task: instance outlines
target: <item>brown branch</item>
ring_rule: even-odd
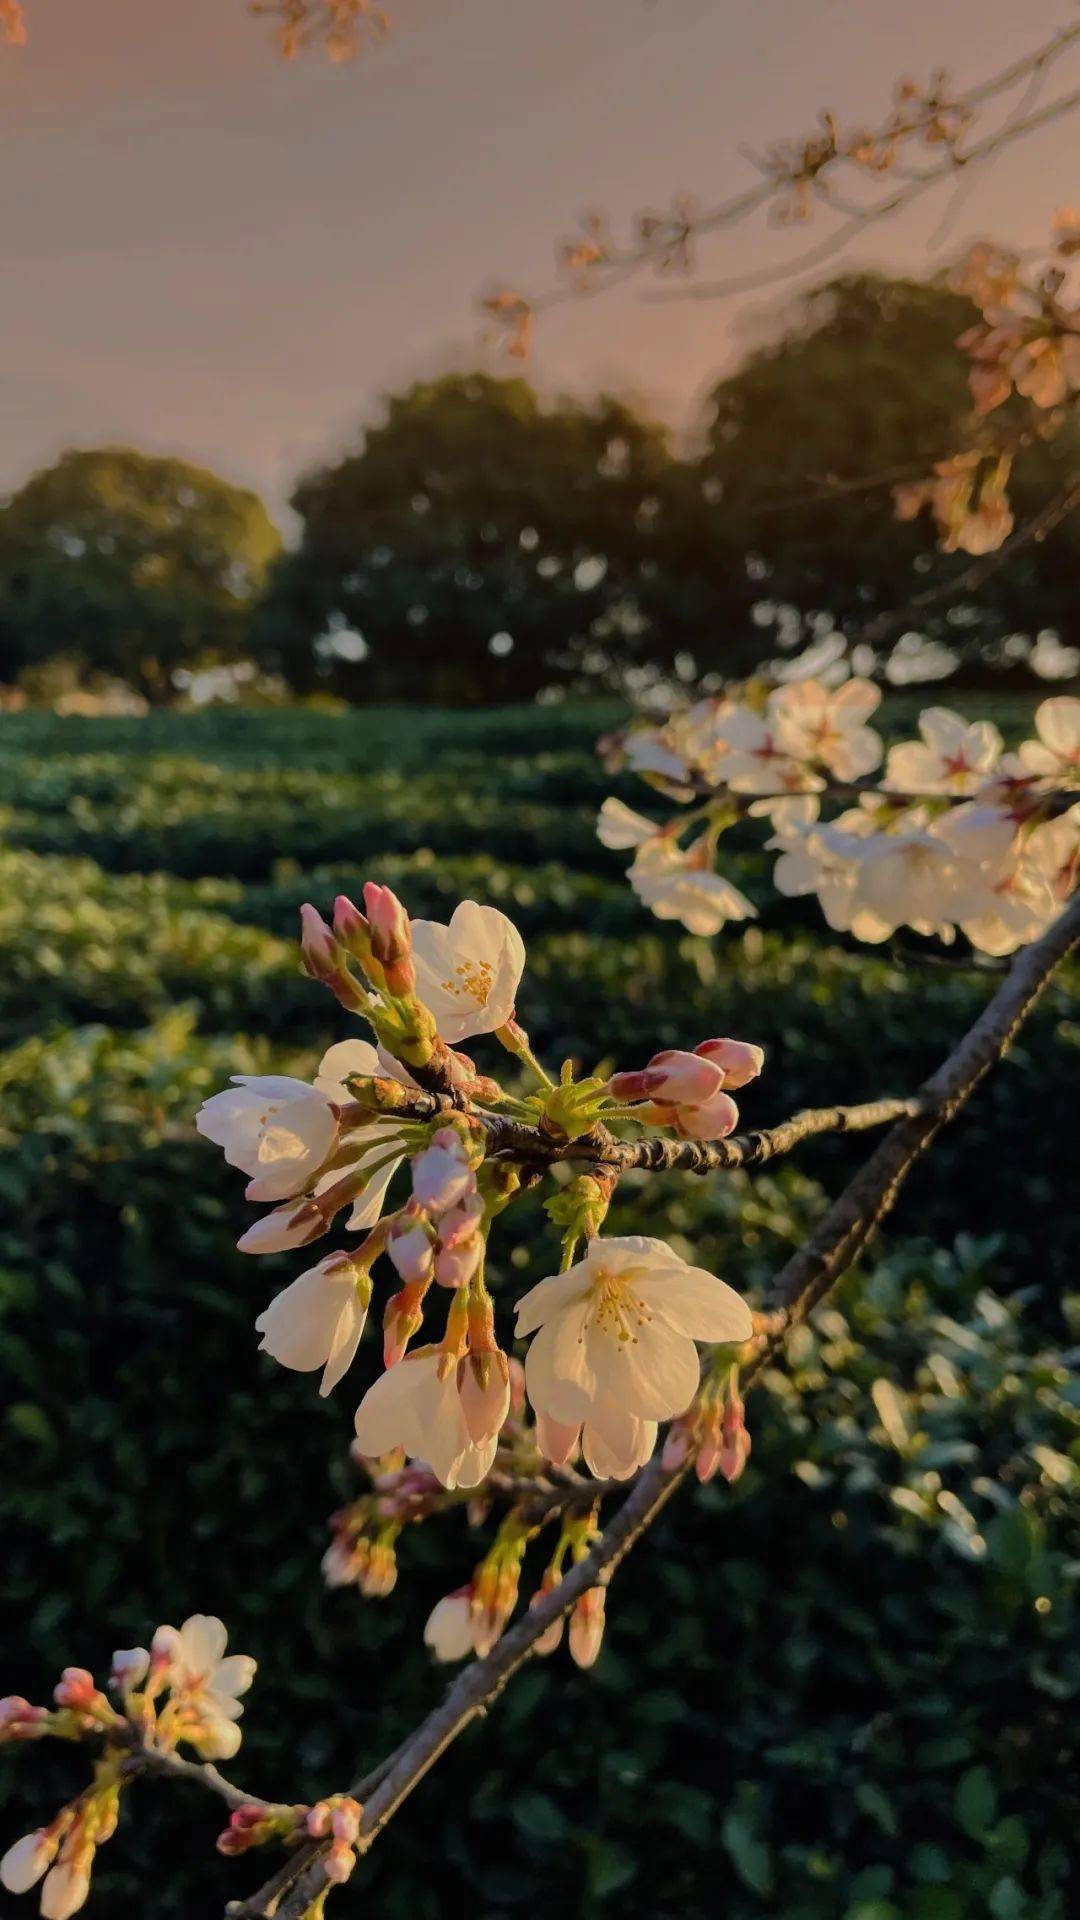
[[[252,1805],[267,1808],[273,1804],[243,1790],[224,1777],[213,1764],[188,1761],[176,1753],[145,1746],[136,1749],[125,1764],[125,1772],[131,1777],[147,1774],[157,1774],[190,1781],[211,1792],[224,1801],[230,1810]]]
[[[990,1068],[1001,1058],[1057,967],[1080,936],[1080,899],[1078,895],[1049,929],[1013,961],[1008,976],[975,1023],[921,1090],[917,1108],[900,1120],[826,1212],[815,1231],[777,1274],[746,1377],[751,1378],[781,1349],[791,1328],[801,1323],[851,1265],[895,1200],[903,1181],[943,1125],[958,1112]],[[466,1668],[450,1686],[445,1697],[389,1759],[372,1791],[371,1774],[348,1790],[365,1804],[358,1847],[365,1852],[442,1754],[475,1719],[482,1717],[535,1649],[537,1640],[591,1587],[607,1585],[622,1560],[663,1509],[690,1470],[690,1463],[667,1473],[657,1455],[641,1473],[625,1501],[590,1552],[501,1639],[490,1655]],[[322,1845],[313,1842],[251,1900],[230,1906],[231,1920],[300,1920],[324,1883]]]

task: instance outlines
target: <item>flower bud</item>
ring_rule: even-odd
[[[331,1830],[336,1840],[343,1842],[350,1846],[354,1845],[359,1835],[362,1808],[353,1798],[345,1797],[336,1806],[331,1816]]]
[[[483,1251],[482,1237],[475,1232],[471,1238],[451,1247],[440,1247],[435,1257],[434,1268],[434,1277],[438,1284],[451,1289],[461,1289],[475,1276]]]
[[[762,1072],[765,1057],[763,1048],[752,1043],[720,1038],[704,1041],[693,1051],[719,1069],[723,1075],[723,1087],[738,1090]]]
[[[602,1645],[605,1621],[605,1590],[599,1586],[589,1589],[575,1601],[570,1617],[568,1635],[571,1657],[579,1668],[588,1669],[595,1663]]]
[[[44,1920],[67,1920],[84,1906],[89,1892],[94,1847],[83,1846],[72,1852],[69,1858],[66,1852],[47,1875],[43,1884],[40,1901],[40,1912]]]
[[[458,1132],[449,1126],[436,1130],[429,1144],[412,1159],[412,1183],[414,1197],[423,1208],[435,1214],[441,1214],[458,1205],[475,1191],[476,1182],[465,1144]]]
[[[565,1616],[558,1616],[542,1633],[534,1643],[533,1650],[539,1657],[547,1657],[557,1649],[562,1639],[565,1625]],[[530,1600],[530,1609],[534,1607],[561,1583],[561,1576],[550,1564],[545,1570],[540,1586]]]
[[[410,1340],[422,1324],[424,1294],[426,1290],[426,1281],[408,1283],[388,1301],[384,1313],[384,1365],[388,1368],[396,1364],[403,1358]]]
[[[412,932],[408,914],[391,889],[369,882],[364,885],[364,899],[374,957],[384,969],[388,992],[397,997],[406,997],[414,992],[416,981],[412,958]]]
[[[351,1012],[366,1011],[368,1004],[368,995],[348,970],[346,949],[339,943],[331,929],[311,903],[304,903],[301,908],[301,964],[309,977],[329,987],[341,1005]]]
[[[44,1723],[49,1719],[48,1710],[42,1707],[33,1706],[21,1696],[8,1696],[0,1700],[0,1744],[34,1738],[44,1731]]]
[[[430,1615],[424,1629],[424,1641],[438,1662],[449,1662],[464,1659],[474,1650],[471,1625],[471,1587],[465,1586],[440,1599]]]
[[[724,1138],[734,1131],[739,1119],[739,1108],[726,1092],[717,1091],[708,1102],[695,1106],[685,1106],[676,1108],[656,1107],[651,1110],[664,1117],[659,1123],[671,1126],[676,1133],[686,1139],[711,1140]]]
[[[68,1667],[63,1670],[61,1679],[54,1688],[54,1700],[58,1706],[80,1712],[89,1711],[99,1697],[93,1677],[87,1670],[74,1667]]]
[[[430,1235],[420,1219],[399,1221],[391,1232],[387,1247],[388,1254],[400,1278],[407,1283],[416,1283],[430,1278],[433,1266],[434,1250]]]
[[[30,1833],[14,1843],[0,1859],[0,1884],[13,1893],[21,1893],[30,1890],[42,1877],[53,1861],[59,1848],[61,1835],[51,1827]]]
[[[733,1484],[743,1474],[751,1449],[751,1439],[745,1423],[745,1407],[739,1390],[737,1369],[733,1366],[728,1379],[721,1425],[721,1438],[719,1464],[720,1470],[729,1484]]]
[[[149,1671],[150,1653],[146,1648],[134,1648],[117,1650],[112,1657],[109,1685],[121,1692],[128,1692],[138,1687]]]

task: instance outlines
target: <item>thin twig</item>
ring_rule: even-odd
[[[959,1111],[988,1070],[1001,1058],[1057,967],[1080,936],[1080,899],[1078,895],[1049,929],[1014,960],[1008,976],[975,1023],[921,1090],[917,1109],[900,1120],[826,1212],[815,1231],[777,1274],[746,1377],[751,1379],[780,1351],[791,1329],[802,1322],[853,1262],[894,1202],[905,1178],[944,1124]],[[502,1638],[490,1655],[466,1668],[451,1685],[445,1697],[392,1757],[373,1792],[365,1779],[349,1791],[365,1802],[358,1847],[365,1852],[442,1754],[475,1719],[483,1715],[535,1649],[537,1641],[589,1588],[607,1585],[623,1558],[658,1516],[690,1470],[690,1462],[668,1473],[657,1455],[641,1473],[625,1501],[589,1553]],[[320,1843],[315,1843],[289,1864],[293,1882],[281,1898],[281,1876],[247,1902],[229,1908],[233,1920],[263,1920],[272,1913],[280,1920],[300,1920],[324,1883]]]

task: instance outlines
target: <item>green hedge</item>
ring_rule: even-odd
[[[317,1574],[326,1516],[354,1481],[346,1452],[354,1401],[376,1362],[373,1338],[332,1402],[257,1354],[253,1318],[297,1261],[247,1261],[231,1249],[247,1213],[237,1180],[190,1127],[198,1102],[234,1071],[306,1070],[348,1023],[295,969],[294,907],[377,873],[431,914],[468,890],[513,912],[531,943],[521,1013],[544,1052],[638,1061],[657,1045],[732,1030],[769,1046],[769,1073],[742,1098],[748,1121],[773,1119],[801,1104],[910,1087],[986,1000],[986,979],[844,948],[801,908],[706,944],[646,917],[591,836],[592,775],[575,809],[563,788],[583,750],[544,712],[534,722],[549,764],[526,803],[547,821],[542,857],[486,855],[480,826],[459,832],[449,861],[410,839],[414,790],[385,785],[388,831],[314,860],[287,823],[317,815],[311,770],[382,752],[357,781],[439,744],[439,729],[400,718],[267,715],[125,723],[4,722],[2,780],[20,844],[0,854],[0,1189],[9,1223],[0,1260],[5,1686],[40,1695],[65,1660],[94,1666],[165,1618],[216,1609],[261,1664],[235,1774],[286,1798],[341,1780],[390,1746],[440,1691],[418,1643],[425,1612],[479,1557],[463,1515],[405,1538],[399,1589],[383,1604],[323,1591]],[[1079,1212],[1058,1160],[1073,1120],[1079,1032],[1065,980],[914,1181],[888,1235],[753,1398],[753,1460],[744,1482],[683,1497],[618,1575],[602,1661],[583,1677],[560,1654],[521,1675],[495,1713],[427,1783],[335,1904],[405,1916],[628,1913],[666,1920],[1070,1920],[1080,1667],[1076,1586],[1080,1559],[1080,1306],[1071,1254]],[[745,1288],[761,1289],[860,1150],[840,1141],[752,1179],[625,1181],[615,1224],[664,1234]],[[92,1911],[191,1920],[258,1882],[264,1863],[215,1857],[216,1808],[192,1792],[145,1787],[104,1856]],[[522,716],[463,716],[452,823],[497,803],[499,754],[530,762]],[[80,1756],[38,1749],[4,1757],[12,1837],[80,1779]],[[78,790],[91,775],[90,807],[153,825],[158,873],[83,859]],[[500,1286],[545,1269],[553,1242],[535,1197],[506,1215],[494,1277]],[[262,831],[260,859],[229,873],[228,848]],[[572,870],[558,863],[560,821],[583,854]],[[54,835],[48,855],[26,851],[29,830]]]

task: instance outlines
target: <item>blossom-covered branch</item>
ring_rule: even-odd
[[[1080,842],[1080,700],[1066,695],[1044,701],[1035,713],[1035,736],[1009,754],[996,727],[936,706],[919,718],[919,738],[889,748],[868,723],[880,701],[880,689],[836,661],[837,684],[814,678],[771,684],[766,675],[680,709],[661,725],[639,725],[601,744],[612,767],[628,766],[680,809],[661,822],[611,798],[601,809],[597,830],[605,846],[632,852],[630,883],[651,912],[702,935],[756,915],[755,905],[714,866],[719,842],[738,821],[764,819],[773,827],[767,846],[777,853],[773,884],[785,896],[816,895],[829,926],[876,945],[906,925],[922,936],[952,943],[961,933],[976,951],[998,957],[1011,953],[1048,926],[1076,885]],[[829,818],[824,811],[833,797],[855,802]]]
[[[1050,929],[1014,961],[1008,977],[974,1025],[920,1091],[919,1111],[902,1119],[830,1207],[811,1236],[778,1273],[743,1379],[748,1382],[780,1351],[790,1330],[802,1322],[853,1262],[896,1199],[904,1179],[943,1125],[958,1113],[988,1070],[1001,1058],[1060,963],[1080,937],[1080,900],[1074,900]],[[373,1792],[368,1788],[355,1846],[360,1854],[368,1849],[419,1782],[464,1729],[493,1703],[516,1672],[571,1609],[592,1592],[603,1593],[623,1558],[656,1518],[693,1465],[689,1449],[677,1465],[658,1458],[645,1468],[624,1504],[596,1542],[558,1586],[538,1599],[519,1623],[505,1633],[493,1651],[462,1673],[442,1702],[399,1749]],[[259,1920],[272,1912],[281,1920],[302,1920],[325,1877],[317,1845],[291,1863],[259,1896],[229,1908],[233,1920]],[[359,1798],[361,1782],[349,1791]]]

